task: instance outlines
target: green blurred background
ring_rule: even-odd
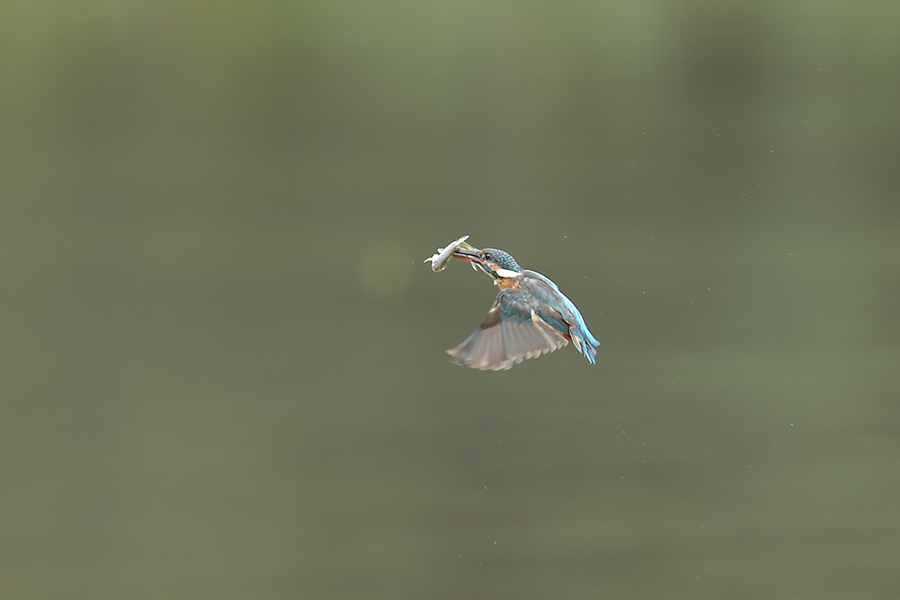
[[[545,598],[899,598],[900,594],[900,227],[900,46],[896,34],[900,4],[870,1],[406,2],[132,2],[88,0],[76,3],[7,1],[0,24],[0,594],[4,598],[367,598],[372,599]],[[594,368],[570,347],[500,374],[452,366],[444,353],[479,325],[497,292],[487,278],[456,262],[437,275],[421,260],[463,233],[476,245],[507,249],[525,266],[549,275],[578,306],[602,345]]]

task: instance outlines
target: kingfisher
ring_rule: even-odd
[[[500,291],[483,324],[458,346],[447,351],[454,363],[482,370],[505,370],[523,361],[562,348],[572,341],[577,349],[591,364],[595,364],[596,348],[601,344],[589,331],[580,312],[549,278],[537,272],[522,268],[510,254],[502,250],[491,248],[478,249],[457,240],[452,256],[470,262],[474,268],[488,274]]]

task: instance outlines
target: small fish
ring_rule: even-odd
[[[470,236],[466,235],[459,238],[444,248],[438,248],[437,253],[426,259],[422,262],[432,262],[432,271],[437,272],[444,270],[448,261],[454,254],[457,249],[461,247],[469,249],[473,248],[464,242]]]

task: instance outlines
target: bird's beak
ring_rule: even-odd
[[[455,250],[453,256],[457,258],[478,264],[484,264],[484,260],[480,253],[481,251],[464,242]]]
[[[498,277],[491,267],[487,264],[482,255],[482,251],[463,242],[455,251],[453,256],[463,260],[469,261],[475,270],[480,270],[494,278]]]

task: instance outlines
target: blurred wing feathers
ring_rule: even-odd
[[[535,304],[533,296],[525,290],[506,289],[501,291],[482,325],[460,345],[448,351],[454,363],[482,370],[505,370],[527,358],[533,358],[566,346],[568,341],[561,332],[543,319],[533,308]],[[544,315],[554,320],[559,313]]]

